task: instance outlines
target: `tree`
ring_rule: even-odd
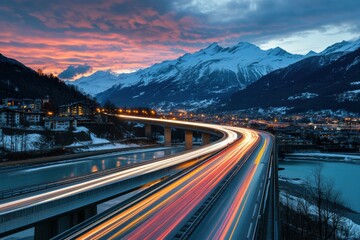
[[[110,110],[114,110],[116,107],[112,102],[108,101],[106,101],[103,106],[104,108]]]
[[[309,197],[310,202],[316,206],[316,217],[317,233],[320,239],[326,239],[337,238],[338,235],[343,233],[340,232],[343,224],[342,220],[345,215],[345,210],[343,206],[344,204],[341,198],[340,192],[335,189],[334,182],[325,178],[322,174],[321,168],[316,168],[313,176],[313,180],[308,183],[308,187]]]

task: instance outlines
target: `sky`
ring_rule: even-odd
[[[41,69],[46,73],[52,73],[64,79],[75,79],[83,75],[88,75],[98,70],[110,70],[117,73],[134,71],[165,60],[174,59],[188,52],[194,52],[215,42],[224,47],[234,45],[239,42],[250,42],[259,46],[264,50],[278,46],[292,53],[306,54],[309,50],[320,51],[332,44],[344,40],[354,40],[360,38],[360,5],[358,0],[189,0],[65,0],[58,1],[45,0],[0,0],[0,53],[17,60],[34,69]]]

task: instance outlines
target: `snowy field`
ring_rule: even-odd
[[[283,204],[289,206],[292,210],[297,211],[297,209],[301,209],[301,206],[309,206],[308,209],[309,214],[314,218],[316,217],[318,210],[318,209],[315,205],[308,203],[305,199],[290,195],[283,191],[280,191],[279,197],[279,201]],[[352,232],[357,234],[360,233],[360,225],[354,223],[351,219],[344,217],[341,220]]]
[[[38,134],[25,134],[21,135],[1,135],[0,138],[0,146],[4,147],[6,150],[15,152],[40,150],[41,148],[46,147],[46,144],[45,139],[42,135]]]

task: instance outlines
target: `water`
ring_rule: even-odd
[[[5,171],[0,172],[0,191],[12,189],[20,187],[35,185],[53,182],[73,177],[81,176],[100,171],[121,167],[171,155],[183,151],[185,147],[176,147],[174,148],[161,148],[141,150],[136,150],[129,152],[127,152],[90,157],[75,161],[66,161],[59,163],[47,165],[43,165],[36,167],[28,167],[20,169]]]
[[[279,176],[287,178],[299,178],[305,181],[313,179],[313,174],[317,167],[321,167],[322,173],[323,176],[334,181],[335,189],[342,193],[342,197],[346,205],[352,209],[360,213],[360,189],[359,185],[360,177],[360,164],[356,164],[343,162],[335,162],[313,161],[300,160],[298,161],[283,161],[279,162],[279,166],[286,169],[279,171]]]

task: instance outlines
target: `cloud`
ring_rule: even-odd
[[[68,66],[68,68],[59,74],[58,77],[62,79],[73,79],[80,75],[87,73],[91,71],[92,71],[92,67],[86,64],[82,65],[75,66],[73,65]]]
[[[117,71],[139,69],[161,61],[178,57],[185,52],[193,52],[215,41],[224,46],[228,46],[243,40],[264,45],[275,40],[281,40],[307,32],[329,32],[331,28],[346,26],[347,33],[352,32],[351,36],[360,35],[360,23],[359,19],[360,5],[354,0],[217,0],[102,0],[67,0],[57,1],[39,0],[35,1],[19,0],[5,0],[0,2],[0,43],[0,48],[3,54],[15,58],[36,69],[46,67],[46,71],[55,73],[60,72],[69,65],[74,66],[81,65],[85,62],[97,70],[105,70],[110,68]],[[325,41],[320,40],[315,44],[324,44],[316,48],[325,48]],[[339,33],[346,37],[351,34]]]

